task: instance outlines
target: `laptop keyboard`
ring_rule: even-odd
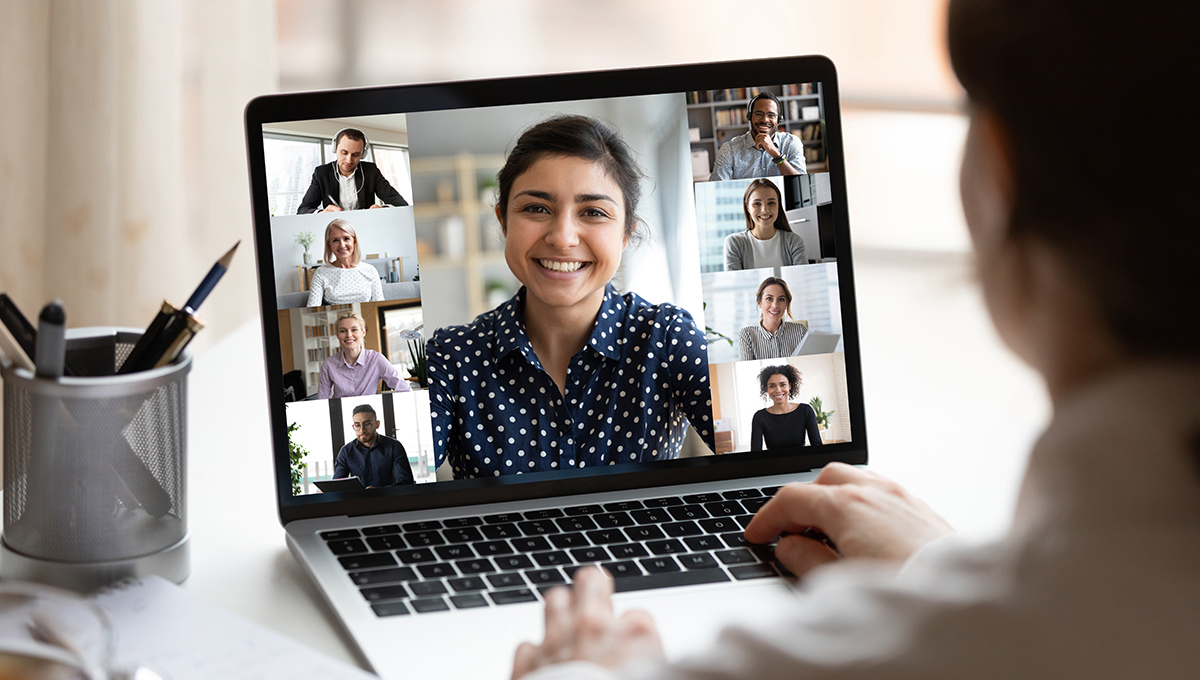
[[[780,487],[768,487],[526,511],[322,532],[321,536],[378,616],[394,616],[538,601],[548,589],[569,583],[575,570],[586,565],[602,565],[614,578],[614,589],[620,592],[791,575],[774,559],[773,546],[746,544],[742,531],[753,515]]]

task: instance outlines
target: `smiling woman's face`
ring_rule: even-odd
[[[565,156],[546,156],[536,161],[513,182],[506,215],[497,214],[506,235],[505,256],[511,271],[527,288],[527,300],[558,308],[571,308],[582,304],[599,308],[605,286],[617,271],[626,242],[624,200],[619,186],[600,164],[582,158]]]
[[[770,188],[760,187],[751,192],[749,199],[745,202],[745,209],[756,229],[773,227],[779,211],[779,201],[776,192]]]
[[[790,391],[790,385],[787,377],[781,374],[776,374],[768,377],[767,392],[768,396],[774,404],[779,405],[787,402]]]
[[[330,231],[329,246],[331,252],[337,263],[345,265],[352,261],[355,244],[355,237],[344,230],[339,228],[335,228]]]

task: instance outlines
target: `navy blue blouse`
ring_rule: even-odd
[[[438,466],[448,456],[456,479],[677,458],[689,420],[709,447],[713,448],[711,397],[705,337],[688,312],[671,304],[652,305],[635,294],[621,295],[608,283],[596,325],[585,347],[571,359],[567,372],[565,397],[542,367],[531,346],[523,321],[524,287],[510,300],[466,325],[439,329],[427,345],[434,447]]]

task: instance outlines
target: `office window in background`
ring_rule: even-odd
[[[272,216],[285,215],[294,215],[311,180],[313,169],[325,161],[322,141],[317,138],[269,134],[264,134],[264,153],[267,164],[268,194]]]

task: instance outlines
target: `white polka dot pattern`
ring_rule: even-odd
[[[564,397],[533,352],[522,321],[524,288],[510,300],[466,325],[440,328],[427,344],[435,454],[439,465],[448,456],[456,479],[677,458],[689,420],[711,449],[713,442],[709,374],[704,335],[687,311],[669,304],[652,305],[631,292],[621,297],[609,283],[595,328],[585,347],[570,360]]]
[[[321,266],[314,272],[310,286],[310,293],[307,306],[311,307],[326,304],[347,304],[356,302],[383,301],[382,283],[377,270],[373,265],[360,262],[355,268],[347,269],[326,265]]]

